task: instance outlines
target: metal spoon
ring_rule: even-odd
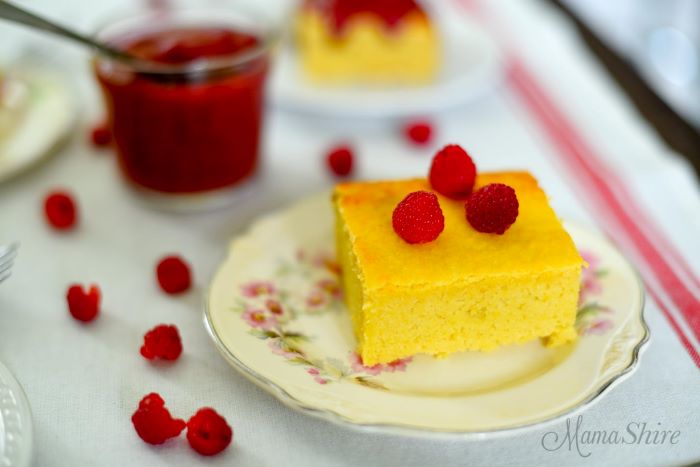
[[[143,60],[124,52],[97,41],[90,37],[84,35],[36,15],[4,0],[0,0],[0,18],[31,27],[40,30],[45,31],[70,39],[74,41],[91,47],[97,50],[102,54],[113,59],[134,64],[139,63],[143,63]]]

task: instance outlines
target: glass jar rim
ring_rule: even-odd
[[[258,44],[242,52],[224,56],[198,59],[179,64],[163,63],[141,59],[127,61],[118,59],[96,51],[95,55],[96,61],[119,65],[131,71],[144,75],[153,75],[163,77],[186,77],[196,74],[214,75],[219,72],[226,73],[248,64],[264,56],[278,44],[283,34],[281,27],[274,27],[272,21],[268,19],[263,26],[262,31],[255,31],[254,35],[259,39]],[[204,6],[206,7],[178,7],[166,10],[148,10],[124,12],[115,15],[111,15],[111,19],[103,22],[96,28],[93,34],[95,39],[104,41],[110,44],[118,34],[109,35],[105,37],[99,37],[111,27],[128,22],[135,22],[157,17],[160,20],[169,18],[172,22],[176,15],[189,14],[193,12],[217,12],[216,24],[231,26],[231,11],[221,7]],[[242,10],[240,4],[235,4],[236,13],[251,14],[256,19],[255,26],[260,27],[261,12],[254,12],[249,9]],[[139,27],[126,28],[127,33],[139,33]],[[157,28],[151,27],[151,30],[165,29],[169,25],[160,23]],[[229,15],[228,22],[226,17],[218,16],[219,13]],[[173,21],[171,25],[177,25],[178,21]]]

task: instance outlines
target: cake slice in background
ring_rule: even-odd
[[[301,65],[306,76],[312,81],[319,84],[418,85],[429,83],[437,76],[440,60],[440,45],[436,26],[424,9],[414,0],[306,0],[299,11],[296,20],[296,37]]]

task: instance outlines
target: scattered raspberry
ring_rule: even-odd
[[[201,455],[209,456],[217,454],[222,451],[231,443],[233,436],[233,431],[224,418],[211,408],[201,408],[187,423],[187,439],[191,447]]]
[[[53,191],[45,198],[44,205],[44,211],[47,220],[52,227],[58,230],[68,230],[74,227],[77,221],[77,207],[75,202],[69,193],[64,191]]]
[[[514,189],[504,184],[498,183],[494,183],[483,187],[470,195],[465,205],[466,209],[466,216],[468,221],[475,230],[484,233],[490,233],[503,234],[516,220],[518,215],[519,203]]]
[[[169,256],[164,258],[158,263],[156,271],[158,282],[163,291],[169,294],[177,294],[185,291],[189,289],[191,284],[191,275],[189,266],[180,256]]]
[[[101,124],[94,127],[91,131],[91,141],[94,146],[99,147],[105,147],[110,145],[112,141],[112,134],[110,128],[105,124]]]
[[[409,194],[397,205],[393,212],[392,221],[393,227],[396,233],[405,241],[412,244],[430,242],[438,238],[444,228],[444,217],[437,197],[435,194],[423,191],[418,191]]]
[[[70,314],[77,320],[84,322],[89,322],[96,318],[99,312],[100,306],[100,300],[101,296],[99,286],[92,284],[86,293],[81,285],[76,284],[69,287],[66,297]]]
[[[334,174],[339,177],[345,177],[351,174],[353,167],[353,158],[354,158],[352,150],[347,146],[340,146],[330,151],[327,156],[327,162],[329,167]]]
[[[164,405],[164,401],[161,396],[156,393],[151,393],[146,396],[140,401],[138,409],[134,413],[131,418],[134,427],[139,437],[144,441],[150,444],[161,444],[170,438],[179,436],[186,425],[185,421],[181,419],[174,419]]]
[[[476,175],[476,168],[471,158],[464,149],[457,145],[448,145],[436,154],[433,160],[429,175],[429,179],[432,186],[436,191],[448,197],[455,199],[465,199],[472,191]]]
[[[404,131],[406,136],[409,141],[415,144],[420,146],[428,144],[431,140],[433,129],[430,123],[426,122],[415,122],[407,126]]]
[[[144,337],[144,343],[140,350],[141,355],[147,359],[152,360],[158,358],[171,361],[177,359],[182,352],[182,345],[180,336],[177,327],[173,325],[159,325],[146,333]]]

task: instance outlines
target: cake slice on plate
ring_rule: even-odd
[[[439,64],[439,41],[435,26],[423,8],[414,0],[305,0],[297,16],[296,34],[301,66],[308,78],[317,83],[326,84],[423,84],[435,79]]]
[[[514,190],[519,204],[516,221],[501,234],[478,232],[465,217],[465,200],[457,200],[435,193],[444,217],[444,229],[435,240],[424,243],[407,243],[392,227],[392,212],[409,193],[434,191],[426,179],[373,182],[342,183],[336,187],[333,196],[336,219],[337,254],[342,265],[345,295],[358,343],[358,351],[365,365],[383,363],[420,353],[441,356],[464,350],[490,351],[504,345],[524,343],[539,338],[547,345],[558,345],[576,339],[575,322],[582,260],[572,240],[549,205],[547,198],[535,179],[527,172],[480,173],[475,179],[474,190],[492,184],[505,184]]]

